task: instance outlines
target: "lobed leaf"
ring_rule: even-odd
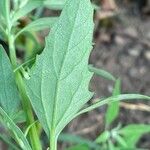
[[[0,107],[2,107],[8,114],[11,118],[15,116],[18,111],[20,102],[20,99],[17,88],[15,81],[15,78],[13,73],[13,69],[12,69],[10,61],[5,51],[1,45],[0,47]]]
[[[93,74],[88,71],[88,60],[92,47],[93,17],[93,9],[90,0],[68,0],[63,10],[59,20],[53,27],[49,35],[46,39],[46,46],[43,52],[40,56],[37,56],[35,67],[31,71],[31,79],[26,81],[27,87],[27,92],[30,99],[33,107],[36,113],[48,136],[50,136],[50,133],[57,137],[64,127],[72,120],[75,115],[92,96],[93,94],[88,90],[89,82]]]

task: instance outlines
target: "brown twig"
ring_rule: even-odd
[[[140,103],[136,104],[134,104],[122,102],[121,101],[120,106],[123,108],[133,110],[137,110],[150,112],[150,106],[149,106],[145,104]]]

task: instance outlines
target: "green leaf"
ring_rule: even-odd
[[[122,135],[124,139],[128,145],[128,146],[132,148],[132,147],[135,148],[136,146],[136,144],[142,135],[146,133],[150,133],[150,125],[142,124],[137,125],[139,124],[132,124],[130,125],[129,125],[121,129],[120,129],[119,133],[121,134],[119,135]]]
[[[96,143],[85,138],[83,138],[77,135],[74,135],[65,133],[61,133],[58,139],[60,141],[64,143],[65,142],[71,144],[88,145],[87,146],[91,148],[95,148],[95,150],[98,146],[99,147]]]
[[[19,95],[17,89],[16,83],[15,82],[15,78],[13,72],[13,68],[12,70],[11,64],[7,55],[5,51],[1,45],[0,47],[0,105],[8,114],[11,118],[16,115],[17,111],[18,112],[20,101]]]
[[[64,127],[72,120],[75,115],[92,96],[93,94],[88,90],[89,82],[93,74],[88,71],[88,60],[92,46],[93,18],[93,9],[91,5],[90,0],[68,0],[63,10],[59,20],[52,28],[50,34],[46,39],[46,46],[42,54],[37,57],[35,66],[31,72],[31,78],[27,82],[27,92],[30,99],[33,107],[36,113],[48,136],[50,136],[49,133],[53,134],[57,137]]]
[[[9,137],[1,133],[0,134],[0,142],[2,140],[4,142],[8,145],[14,150],[21,150],[14,144],[16,143],[13,143]]]
[[[109,150],[116,150],[114,143],[110,140],[109,139],[108,144]]]
[[[44,6],[50,9],[55,10],[62,10],[65,4],[66,0],[47,0],[44,2]]]
[[[108,131],[104,131],[104,132],[100,134],[101,135],[96,138],[96,143],[103,143],[107,141],[110,137],[110,132]]]
[[[29,0],[26,5],[25,5],[22,7],[18,9],[19,10],[15,12],[13,16],[12,22],[14,22],[21,18],[22,17],[23,17],[27,14],[31,12],[33,10],[43,5],[43,0]]]
[[[80,115],[84,113],[88,112],[100,107],[101,106],[105,105],[109,103],[112,103],[118,101],[125,100],[140,99],[150,100],[150,97],[148,96],[146,96],[138,94],[120,94],[122,95],[114,96],[104,99],[100,100],[99,101],[84,109],[77,113],[76,116]]]
[[[83,145],[76,145],[78,146],[74,146],[67,149],[65,150],[91,150],[87,147],[89,146]]]
[[[96,68],[91,65],[89,65],[89,71],[93,72],[97,75],[109,80],[115,81],[116,80],[114,76],[108,72],[104,70]]]
[[[7,127],[8,128],[13,132],[15,136],[14,140],[18,139],[17,140],[17,141],[22,149],[25,150],[32,150],[27,140],[22,132],[19,127],[15,125],[15,124],[12,120],[2,108],[0,106],[0,116],[3,120],[3,121]]]
[[[128,146],[126,140],[124,140],[121,136],[117,134],[117,135],[114,136],[115,140],[119,143],[118,144],[124,148],[128,148]]]
[[[8,14],[9,16],[8,12],[9,14],[10,5],[9,0],[0,0],[0,14],[4,19],[8,19]]]
[[[116,102],[109,104],[108,105],[107,111],[106,114],[106,125],[110,125],[115,119],[118,115],[119,111],[119,101],[116,101]],[[115,84],[115,86],[113,92],[113,96],[116,96],[121,94],[121,83],[120,79],[118,79]]]
[[[47,28],[51,28],[58,19],[57,17],[47,17],[45,18],[41,18],[34,21],[29,24],[19,32],[17,33],[16,37],[17,37],[22,33],[28,31],[39,31]]]

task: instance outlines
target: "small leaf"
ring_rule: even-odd
[[[116,80],[114,76],[108,72],[104,70],[96,68],[91,65],[89,65],[89,71],[93,72],[97,75],[109,80],[115,81]]]
[[[88,61],[91,49],[92,49],[93,15],[93,9],[91,5],[90,0],[68,0],[63,10],[59,20],[52,28],[50,33],[46,40],[46,46],[42,54],[37,57],[35,67],[31,71],[30,77],[31,76],[30,80],[27,80],[27,92],[30,99],[33,107],[44,129],[50,138],[50,133],[56,138],[65,126],[72,120],[75,115],[93,95],[88,89],[90,78],[91,80],[92,74],[88,70]]]
[[[13,72],[13,68],[12,70],[11,64],[7,55],[4,49],[0,45],[0,105],[8,114],[11,118],[15,116],[18,111],[20,102],[19,93],[18,95],[17,87],[15,82],[15,78]]]
[[[19,32],[18,33],[16,36],[17,37],[22,33],[28,31],[39,31],[47,28],[51,28],[58,19],[57,17],[48,17],[44,18],[41,18],[36,20],[32,22],[24,28]]]
[[[15,124],[3,109],[0,107],[0,117],[2,117],[4,123],[6,124],[7,128],[8,128],[14,133],[16,138],[13,139],[16,140],[17,138],[17,141],[22,149],[25,150],[32,150],[27,140],[22,132],[19,127],[15,125]]]
[[[33,10],[43,5],[43,0],[30,0],[26,3],[27,4],[22,7],[23,8],[17,9],[19,10],[14,13],[12,22],[14,22],[21,18],[22,17],[23,17],[27,14],[31,12]]]
[[[101,135],[96,138],[96,143],[102,143],[107,142],[107,141],[110,137],[110,132],[108,131],[104,131],[104,132],[100,134]]]
[[[121,129],[120,129],[119,133],[121,134],[119,135],[122,135],[129,147],[134,148],[136,147],[136,144],[142,135],[146,133],[150,133],[150,125],[142,124],[137,125],[139,124],[132,124],[130,125],[129,125]]]
[[[77,135],[74,135],[65,133],[61,133],[58,139],[59,141],[64,142],[71,144],[75,144],[86,145],[91,148],[95,148],[95,150],[98,146],[96,143],[85,138],[83,138]]]
[[[109,104],[108,105],[107,111],[106,114],[106,125],[110,125],[115,119],[118,115],[119,111],[119,101],[116,101],[116,102]],[[118,79],[115,84],[115,86],[113,92],[113,96],[116,96],[121,94],[121,84],[120,79]]]

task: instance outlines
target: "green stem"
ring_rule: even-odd
[[[22,105],[24,110],[26,114],[27,122],[27,126],[28,126],[34,122],[35,122],[34,120],[34,116],[32,110],[28,97],[26,93],[25,87],[22,76],[21,76],[20,72],[17,71],[15,74],[16,79],[16,83],[18,87],[20,95],[21,95],[22,101]],[[12,65],[14,69],[17,67],[17,62],[15,46],[15,41],[13,33],[11,31],[11,25],[9,20],[7,26],[8,32],[8,36],[9,52],[10,58]],[[33,150],[42,150],[42,149],[39,137],[36,126],[35,124],[30,130],[29,135],[30,140]]]
[[[50,135],[50,150],[57,150],[57,137],[55,136],[55,132],[53,130]]]

